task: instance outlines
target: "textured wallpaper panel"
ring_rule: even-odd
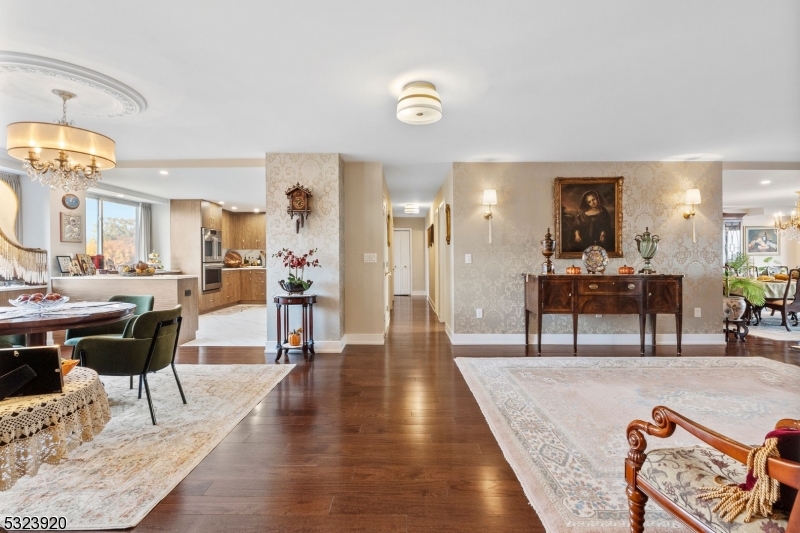
[[[315,247],[322,267],[306,269],[306,278],[315,281],[310,291],[318,295],[318,302],[315,306],[314,319],[314,341],[340,341],[343,333],[344,238],[343,223],[343,163],[338,154],[315,153],[275,153],[266,155],[267,205],[267,255],[268,339],[275,339],[276,317],[272,297],[282,291],[278,281],[286,278],[289,272],[273,254],[285,247],[301,254]],[[296,217],[292,220],[286,212],[288,201],[285,195],[286,190],[298,182],[310,190],[313,196],[311,201],[312,211],[298,235],[295,228]],[[300,307],[290,315],[290,328],[300,327]]]
[[[623,202],[623,258],[610,259],[607,272],[615,272],[623,263],[639,268],[643,265],[633,237],[648,228],[662,239],[652,265],[658,272],[685,275],[683,333],[719,333],[721,325],[720,280],[722,260],[722,165],[718,162],[578,162],[572,163],[454,163],[454,199],[452,211],[454,241],[455,333],[507,334],[524,332],[522,272],[540,272],[542,260],[539,243],[548,228],[554,233],[553,186],[555,177],[624,177]],[[580,316],[578,329],[582,333],[638,333],[638,323],[633,317],[608,315],[603,317]],[[691,221],[682,218],[686,188],[701,188],[703,203],[696,208],[697,245],[692,243]],[[493,244],[488,243],[488,221],[483,218],[482,192],[489,188],[497,189],[498,203],[493,209]],[[545,315],[543,333],[571,333],[571,319],[568,315]],[[658,333],[675,332],[675,322],[664,315],[658,322]],[[562,274],[571,263],[582,266],[581,260],[554,260],[556,271]],[[484,319],[475,319],[475,308],[483,308]],[[694,307],[702,308],[702,318],[693,318]],[[464,256],[472,253],[472,264],[465,264]]]

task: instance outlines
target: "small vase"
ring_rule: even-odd
[[[283,290],[291,294],[301,294],[307,289],[302,285],[304,284],[288,282],[284,280],[280,280],[279,283]],[[313,283],[313,281],[306,282],[309,288]]]

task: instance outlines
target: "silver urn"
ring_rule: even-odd
[[[641,256],[645,261],[644,265],[639,272],[641,274],[653,274],[657,273],[651,267],[650,261],[655,255],[657,251],[660,238],[656,235],[651,234],[648,227],[646,227],[645,233],[635,236],[635,240],[637,243],[637,248]]]

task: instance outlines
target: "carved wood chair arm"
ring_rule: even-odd
[[[646,446],[646,442],[642,433],[662,438],[671,437],[677,425],[702,441],[728,456],[746,465],[748,455],[752,447],[742,444],[701,425],[664,406],[658,406],[653,409],[652,416],[655,424],[637,420],[631,422],[628,426],[628,441],[631,448],[627,457],[640,465],[644,458],[644,450]],[[768,463],[768,474],[773,478],[786,485],[796,488],[800,488],[800,463],[781,459],[769,458]],[[784,419],[778,422],[778,427],[800,427],[800,420]]]

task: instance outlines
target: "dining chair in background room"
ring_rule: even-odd
[[[800,311],[800,300],[798,300],[798,289],[800,289],[800,281],[795,281],[794,285],[792,281],[800,277],[800,269],[791,269],[788,274],[789,279],[786,283],[783,297],[779,299],[770,299],[766,300],[764,307],[781,313],[782,319],[781,325],[785,327],[788,331],[792,331],[789,326],[788,320],[790,315],[792,315],[795,323],[793,325],[797,326],[798,324],[796,312]]]
[[[178,305],[174,308],[169,310],[145,312],[137,317],[126,337],[112,337],[98,336],[81,338],[73,350],[73,358],[80,359],[81,365],[96,371],[99,375],[116,376],[139,376],[139,390],[138,397],[141,398],[142,384],[145,390],[153,424],[156,424],[155,412],[147,378],[148,374],[171,366],[183,403],[187,403],[174,363],[180,329],[182,306]]]

